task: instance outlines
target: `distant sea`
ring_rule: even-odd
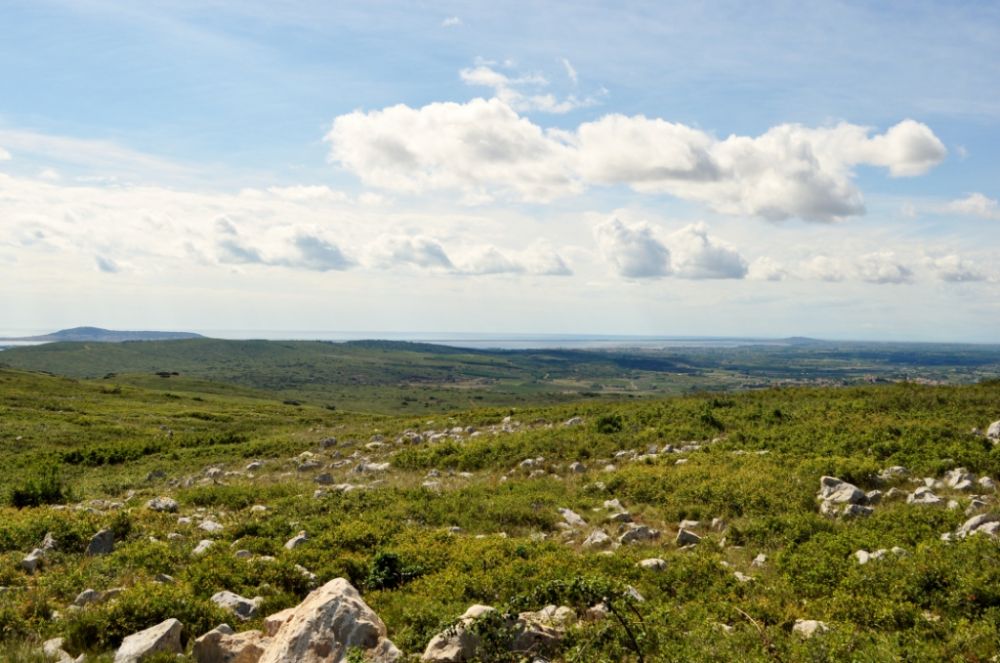
[[[787,341],[779,339],[750,339],[714,337],[701,337],[565,334],[425,332],[334,331],[278,330],[254,330],[186,329],[177,331],[192,331],[212,338],[233,339],[296,340],[319,340],[339,342],[355,340],[381,340],[417,342],[478,349],[590,349],[635,348],[654,349],[678,347],[711,347],[724,348],[751,345],[786,345]],[[0,329],[0,337],[26,337],[47,334],[56,330],[19,329],[13,330]],[[39,344],[37,342],[3,341],[0,345],[9,347]]]

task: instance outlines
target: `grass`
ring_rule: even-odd
[[[980,535],[948,544],[939,537],[962,524],[970,495],[934,489],[960,506],[954,510],[887,501],[869,518],[842,520],[820,516],[815,499],[820,475],[835,475],[867,489],[914,488],[908,479],[880,482],[880,469],[903,464],[913,477],[937,477],[959,465],[979,475],[1000,476],[1000,450],[969,431],[1000,418],[1000,382],[953,386],[901,384],[830,389],[800,387],[619,402],[583,402],[534,407],[488,407],[418,416],[346,412],[307,403],[292,405],[249,387],[179,377],[168,392],[119,381],[78,380],[0,369],[0,493],[9,505],[0,508],[0,595],[0,659],[29,661],[38,641],[60,634],[73,652],[108,658],[123,636],[173,615],[185,623],[188,641],[227,619],[208,599],[220,589],[264,598],[265,615],[298,603],[315,583],[346,576],[387,624],[392,639],[407,653],[419,655],[429,640],[475,602],[514,611],[539,608],[551,601],[586,609],[599,593],[619,602],[628,619],[588,622],[571,630],[556,657],[564,661],[666,661],[987,660],[1000,653],[1000,546]],[[595,526],[617,535],[602,504],[618,498],[637,521],[662,531],[661,539],[602,554],[579,545]],[[316,471],[299,472],[297,456],[308,450],[334,479],[363,487],[314,497]],[[48,477],[64,493],[51,504],[11,507],[11,497]],[[41,572],[28,576],[17,563],[50,532],[59,544]],[[104,558],[83,555],[90,536],[103,527],[116,531],[116,550]],[[120,588],[119,598],[77,610],[68,607],[80,590]],[[673,544],[682,519],[701,520],[703,541],[689,550]],[[793,635],[792,624],[802,618],[825,620],[832,631],[808,641]],[[404,432],[470,428],[480,433],[407,443]],[[906,554],[858,565],[853,552],[900,546]],[[156,495],[172,495],[180,504],[180,514],[153,513],[143,505]],[[559,508],[570,507],[590,524],[578,532],[561,527]],[[392,464],[389,471],[372,475],[352,471],[363,457]],[[697,450],[633,460],[651,447],[699,445]],[[205,556],[192,557],[190,551],[201,537],[217,541]],[[636,567],[647,556],[667,560],[662,573]],[[283,544],[302,529],[311,539],[292,551]],[[211,536],[196,527],[206,517],[225,527]],[[253,459],[265,464],[251,479],[243,468]],[[625,596],[630,585],[646,599],[633,605]],[[205,471],[216,467],[230,474],[212,481]],[[720,532],[706,526],[715,517],[726,521]],[[768,556],[763,568],[749,564],[759,553]],[[174,576],[172,585],[154,581],[161,572]],[[521,460],[541,457],[532,468],[521,468]],[[237,549],[250,550],[252,558],[233,557]],[[585,472],[569,471],[572,462],[584,463]],[[317,574],[312,582],[296,565]],[[741,583],[735,570],[754,578]]]

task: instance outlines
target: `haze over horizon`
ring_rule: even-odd
[[[56,330],[95,322],[110,329],[217,330],[382,330],[387,333],[576,334],[1000,342],[1000,165],[1000,5],[917,2],[904,7],[833,2],[801,7],[778,3],[578,3],[563,5],[382,2],[355,8],[316,2],[146,2],[40,0],[7,3],[0,13],[0,74],[8,91],[0,108],[0,303],[10,330]]]

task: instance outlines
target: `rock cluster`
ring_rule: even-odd
[[[865,492],[856,486],[836,477],[824,476],[820,480],[820,488],[816,497],[820,502],[820,512],[825,515],[860,516],[868,516],[873,512],[873,508],[869,506],[869,497]]]
[[[474,624],[480,620],[495,618],[503,622],[502,632],[506,634],[506,641],[501,644],[510,653],[532,655],[532,660],[550,650],[562,640],[567,627],[576,621],[576,616],[572,608],[550,605],[537,612],[523,612],[517,615],[500,615],[493,607],[482,605],[472,605],[460,618],[455,626],[433,637],[425,649],[421,661],[437,663],[460,663],[477,660],[480,654],[481,639],[474,631]]]

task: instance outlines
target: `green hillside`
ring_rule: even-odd
[[[174,392],[97,380],[77,380],[0,370],[0,496],[0,612],[0,659],[28,660],[42,638],[64,636],[68,650],[105,662],[124,635],[176,616],[192,639],[225,620],[239,630],[260,626],[260,617],[239,623],[208,600],[218,590],[263,597],[262,615],[297,604],[316,583],[347,577],[388,625],[389,636],[405,653],[419,656],[430,639],[476,602],[516,611],[563,603],[582,615],[603,596],[622,616],[576,623],[550,656],[557,661],[667,661],[988,660],[1000,653],[1000,546],[986,534],[944,542],[971,514],[995,512],[995,495],[978,477],[1000,478],[1000,451],[976,429],[1000,418],[1000,381],[964,386],[890,385],[834,389],[790,388],[626,402],[476,409],[431,415],[367,415],[285,403],[248,388],[173,377]],[[823,516],[815,495],[825,474],[883,494],[868,517]],[[658,536],[618,547],[583,545],[599,529],[615,541],[630,529],[604,502],[617,499],[638,525],[658,530]],[[940,506],[908,502],[905,495],[961,466],[978,480],[973,491],[935,484]],[[21,570],[19,561],[51,532],[58,545],[34,575]],[[102,527],[114,531],[115,552],[94,558],[82,554],[91,536]],[[122,588],[117,597],[70,610],[79,592]],[[807,640],[792,632],[797,619],[822,620],[830,630]],[[161,494],[178,500],[178,513],[154,513],[145,503]],[[675,543],[682,519],[701,538],[694,546]],[[301,530],[310,540],[289,551],[283,544]],[[861,565],[855,552],[894,551]],[[201,538],[216,541],[204,556],[190,554]],[[567,525],[558,509],[570,508],[585,524]],[[661,570],[636,565],[652,557],[664,560]],[[197,528],[208,519],[223,526],[212,534]],[[498,649],[483,660],[514,660]],[[905,473],[878,475],[892,466],[905,466]]]

